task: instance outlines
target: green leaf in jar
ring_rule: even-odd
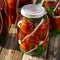
[[[27,18],[28,20],[34,23],[36,23],[36,22],[38,23],[42,20],[38,18],[33,19],[31,18]]]
[[[42,0],[36,0],[36,4],[37,4],[41,3]]]
[[[34,18],[36,19],[29,18],[25,18],[27,19],[33,23],[37,23],[35,22],[39,23],[40,23],[40,22],[42,18],[45,19],[48,17],[45,15],[40,18]]]
[[[29,54],[33,56],[38,56],[42,55],[46,48],[44,48],[44,47],[40,45],[41,46],[37,46],[39,47],[34,51]]]
[[[47,12],[48,14],[49,15],[53,17],[54,16],[54,12],[52,8],[48,8]]]
[[[60,30],[52,30],[54,31],[50,31],[49,35],[52,36],[57,36],[55,35],[60,34]]]
[[[47,17],[45,14],[42,18],[46,19]]]
[[[31,22],[36,23],[37,22],[38,23],[42,20],[40,19],[35,19]]]
[[[27,18],[27,17],[25,18],[29,20],[32,21],[32,18]]]
[[[42,54],[45,50],[43,46],[38,46],[38,47],[37,51],[38,55]]]

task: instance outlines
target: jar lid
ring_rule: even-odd
[[[23,6],[21,10],[21,14],[26,17],[31,18],[39,18],[43,16],[47,13],[43,7],[39,4],[39,5],[32,4],[28,4],[28,5]]]

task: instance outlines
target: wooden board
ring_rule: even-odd
[[[13,26],[10,30],[8,35],[6,39],[7,39],[7,41],[4,47],[0,47],[0,52],[1,50],[0,56],[0,60],[22,60],[22,54],[19,50],[18,48],[17,37],[17,31],[15,27]]]
[[[47,51],[43,57],[43,55],[40,57],[32,57],[28,55],[24,54],[22,60],[60,60],[60,33],[59,35],[51,37],[50,37],[48,46]]]
[[[23,56],[22,54],[19,50],[19,47],[17,41],[17,29],[13,26],[12,26],[6,39],[7,42],[6,43],[4,46],[0,46],[0,60],[60,60],[60,34],[56,36],[50,37],[49,42],[48,48],[47,49],[43,55],[39,57],[32,57],[28,55],[24,54]]]
[[[48,52],[48,56],[47,54],[48,58],[47,56],[48,60],[60,60],[60,34],[56,36],[50,38],[49,43]]]

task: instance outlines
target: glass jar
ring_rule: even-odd
[[[49,36],[48,37],[49,31],[49,20],[46,14],[46,12],[44,8],[40,5],[29,4],[24,6],[23,6],[21,10],[21,13],[23,17],[17,24],[18,30],[18,40],[19,46],[21,51],[30,55],[35,56],[40,56],[45,50],[48,44],[48,40]]]
[[[6,7],[4,0],[0,0],[0,40],[2,40],[6,35],[7,37],[8,29],[8,18],[6,12],[6,10],[5,5]]]
[[[50,0],[45,0],[44,4],[45,8],[48,12],[48,15],[50,20],[50,31],[55,30],[60,30],[60,1],[58,0],[52,0],[54,1]],[[48,10],[49,10],[50,11],[48,11]],[[49,12],[50,12],[50,13],[49,14]],[[52,12],[52,13],[51,14],[51,12]],[[52,15],[53,15],[53,16],[52,17]]]
[[[8,18],[9,26],[12,26],[10,25],[15,24],[16,20],[16,14],[17,16],[16,12],[16,8],[17,0],[6,0],[7,7],[8,15],[9,20]]]
[[[31,2],[31,0],[6,0],[8,13],[9,19],[9,26],[13,25],[11,24],[16,24],[17,20],[18,10],[18,8],[20,8],[25,5],[28,4],[32,3]]]

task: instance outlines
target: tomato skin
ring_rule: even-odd
[[[33,46],[34,44],[34,46],[38,44],[39,42],[39,37],[35,35],[32,36],[26,39],[26,43]]]
[[[33,26],[32,22],[26,19],[24,19],[21,24],[20,27],[21,31],[24,33],[28,34],[32,32],[32,26]]]
[[[34,48],[35,46],[36,45],[31,45],[29,44],[25,41],[20,44],[20,49],[25,52],[27,52]]]
[[[9,3],[13,3],[17,2],[17,0],[5,0]]]
[[[20,49],[23,51],[29,51],[29,45],[26,44],[28,43],[24,42],[20,44]]]
[[[25,33],[24,33],[20,30],[18,34],[18,39],[22,40],[26,35]]]
[[[40,40],[44,40],[46,36],[46,34],[48,30],[49,26],[47,20],[38,28],[38,30],[34,33],[37,35],[39,35]],[[35,25],[35,28],[38,24],[37,22]]]
[[[53,23],[55,27],[53,28],[57,29],[60,29],[60,18],[55,18],[53,19],[54,23]]]
[[[60,8],[59,10],[60,7],[60,6],[59,6],[55,13],[56,16],[59,16],[60,14]]]
[[[39,42],[39,37],[35,35],[32,36],[28,38],[23,42],[20,44],[20,49],[24,51],[28,51],[34,48],[35,48],[36,44],[37,46]]]
[[[54,23],[55,27],[55,29],[56,29],[60,30],[60,17],[58,18],[53,18]],[[60,16],[60,8],[59,10],[60,6],[60,3],[59,6],[55,13],[56,16]]]
[[[17,0],[7,0],[8,5],[9,9],[15,9],[16,7]]]

